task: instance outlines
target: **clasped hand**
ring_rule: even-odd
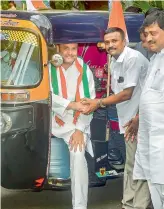
[[[80,102],[76,102],[76,107],[75,109],[80,112],[86,115],[87,115],[94,111],[98,108],[98,100],[96,99],[91,99],[86,98],[82,99]]]

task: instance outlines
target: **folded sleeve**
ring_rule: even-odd
[[[56,95],[52,93],[52,109],[54,113],[61,117],[64,117],[67,112],[67,111],[66,109],[70,102],[70,101],[60,96]]]

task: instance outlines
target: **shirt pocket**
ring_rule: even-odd
[[[164,73],[162,72],[158,69],[155,74],[150,86],[151,89],[157,91],[163,91],[164,89]]]

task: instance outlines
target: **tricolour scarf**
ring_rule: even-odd
[[[82,81],[83,83],[84,95],[86,98],[90,98],[89,86],[87,74],[87,66],[83,61],[83,68],[80,64],[76,58],[75,63],[75,65],[80,74],[79,75],[77,82],[75,100],[77,102],[79,102],[81,98],[80,99],[80,94],[79,87]],[[61,85],[62,94],[63,98],[67,99],[67,90],[65,77],[63,73],[62,68],[60,67],[56,69],[56,68],[52,63],[51,66],[51,79],[53,91],[54,94],[59,95],[59,85],[57,75],[57,70],[59,70]],[[74,115],[73,123],[76,124],[78,119],[80,115],[80,112],[75,110]],[[64,126],[64,122],[57,116],[55,116],[55,119],[58,125],[60,126]]]

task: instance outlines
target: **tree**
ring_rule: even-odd
[[[8,10],[9,8],[8,1],[1,1],[1,9],[4,10]]]
[[[78,1],[61,0],[59,1],[50,1],[50,5],[52,9],[67,10],[71,10],[73,8],[80,10],[85,10],[85,1],[80,1],[76,0]]]
[[[133,1],[135,0],[131,1],[130,0],[131,6],[139,7],[138,8],[142,9],[142,12],[145,13],[152,7],[161,8],[159,9],[164,9],[164,2],[163,0],[159,1],[151,0],[144,1],[138,0],[140,1]],[[129,1],[127,5],[127,1],[125,0],[123,2],[122,0],[125,9],[126,8],[129,6]]]

